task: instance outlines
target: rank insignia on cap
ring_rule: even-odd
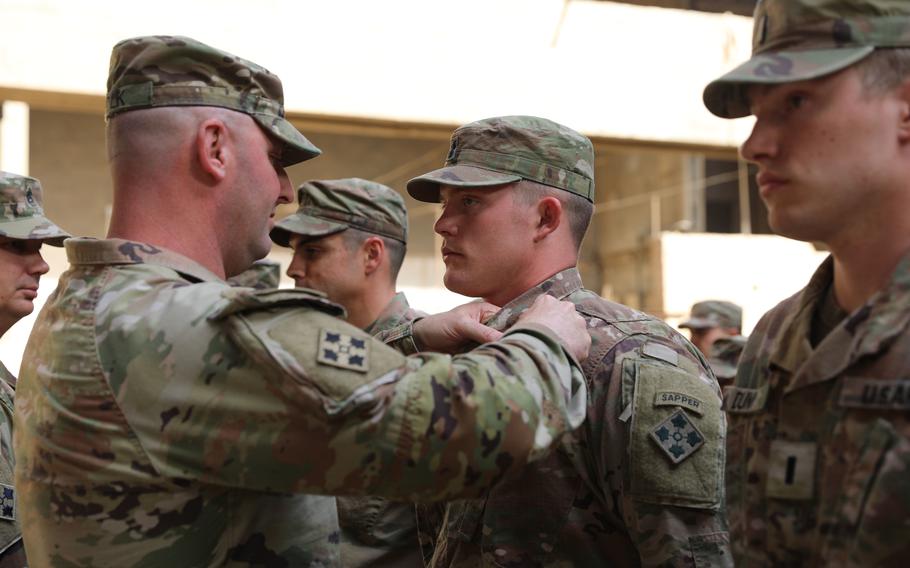
[[[14,487],[4,484],[0,484],[0,519],[15,521],[15,516],[16,500]]]
[[[679,409],[668,418],[651,431],[651,437],[666,454],[674,464],[680,463],[692,454],[704,444],[704,437],[681,408]]]
[[[361,372],[367,372],[369,368],[368,353],[368,344],[366,339],[357,338],[338,332],[322,329],[320,335],[317,358],[318,363]]]

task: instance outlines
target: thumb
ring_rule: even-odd
[[[475,321],[467,321],[462,325],[461,330],[464,339],[472,341],[480,344],[495,341],[501,338],[503,334],[501,332]]]

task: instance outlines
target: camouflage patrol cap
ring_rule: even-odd
[[[725,118],[737,118],[751,114],[746,97],[746,89],[753,84],[780,84],[818,78],[841,70],[865,58],[877,48],[910,47],[910,3],[905,0],[759,0],[754,15],[753,47],[751,59],[708,85],[703,94],[704,104],[713,114]]]
[[[732,302],[717,300],[709,300],[696,303],[692,306],[689,319],[679,324],[680,328],[700,329],[716,327],[729,328],[741,328],[742,322],[742,308]]]
[[[529,116],[505,116],[485,119],[462,126],[453,133],[449,152],[444,167],[410,180],[407,185],[408,192],[416,199],[428,202],[439,202],[439,185],[458,187],[493,187],[516,182],[525,179],[571,192],[593,202],[594,190],[594,158],[593,145],[587,137],[567,127],[546,119]]]
[[[351,228],[387,237],[406,243],[408,229],[407,212],[403,199],[396,191],[382,184],[357,178],[334,180],[314,180],[303,183],[298,190],[299,210],[277,223],[269,235],[277,245],[288,247],[292,233],[315,238],[338,233]]]
[[[179,106],[213,106],[229,109],[249,115],[266,131],[284,144],[281,160],[283,166],[289,166],[317,156],[322,152],[285,119],[283,91],[280,79],[261,66],[187,37],[171,36],[148,36],[123,40],[114,46],[111,56],[107,88],[107,104],[106,119],[123,112],[156,107]]]
[[[40,240],[54,246],[62,246],[63,240],[71,236],[45,217],[42,205],[42,189],[39,181],[33,178],[0,171],[0,203],[2,207],[0,214],[0,236],[16,239],[31,240]]]

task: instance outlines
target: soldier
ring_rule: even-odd
[[[372,335],[411,321],[424,314],[411,308],[404,294],[396,292],[397,276],[405,256],[408,231],[407,212],[403,198],[394,190],[381,184],[357,178],[334,180],[313,180],[302,184],[298,190],[299,210],[277,223],[270,236],[277,245],[294,248],[294,256],[287,272],[297,286],[314,289],[326,294],[329,299],[345,307],[348,321]],[[377,496],[349,497],[337,498],[341,538],[341,558],[344,566],[423,566],[419,548],[413,504],[390,501]]]
[[[572,302],[585,318],[592,341],[591,356],[583,367],[589,388],[586,422],[575,434],[564,438],[554,454],[490,490],[481,500],[449,503],[431,562],[435,566],[575,566],[728,564],[730,560],[723,511],[724,420],[718,386],[698,351],[676,331],[653,317],[604,299],[583,288],[576,265],[580,245],[593,213],[593,144],[579,133],[548,120],[524,115],[485,119],[456,129],[444,167],[409,181],[408,192],[417,199],[444,205],[434,230],[441,236],[446,288],[504,307],[486,324],[506,330],[538,297],[548,295]]]
[[[725,406],[732,421],[728,445],[727,494],[734,554],[739,566],[904,566],[910,553],[910,345],[910,91],[910,3],[903,0],[763,0],[756,7],[752,59],[708,85],[703,97],[709,111],[726,118],[755,115],[753,131],[740,150],[744,158],[757,166],[759,192],[768,209],[770,227],[781,236],[825,244],[831,252],[804,289],[771,310],[760,320],[745,347],[734,385],[725,391]]]
[[[546,302],[494,343],[459,357],[430,353],[408,359],[338,318],[343,309],[313,291],[239,289],[224,282],[269,252],[274,208],[294,198],[284,167],[316,156],[320,152],[285,119],[280,80],[258,65],[187,38],[162,36],[128,39],[114,46],[108,82],[108,147],[115,196],[108,240],[72,239],[65,244],[71,265],[37,320],[26,351],[17,401],[16,473],[28,559],[36,566],[180,566],[244,565],[329,566],[338,564],[335,500],[314,494],[370,493],[414,499],[441,499],[473,495],[543,455],[554,439],[580,422],[585,391],[575,358],[586,355],[587,335],[568,303]],[[475,321],[487,307],[470,307],[416,323],[415,336],[424,347],[452,347],[451,334],[485,339],[496,334]]]
[[[692,342],[707,358],[721,386],[725,386],[735,376],[738,359],[746,340],[741,334],[742,324],[742,308],[732,302],[719,300],[707,300],[693,304],[688,319],[679,324],[679,328],[686,328],[690,330]]]
[[[42,188],[37,179],[0,171],[0,271],[0,336],[4,335],[17,321],[33,312],[33,302],[37,295],[40,277],[50,269],[40,253],[42,245],[62,246],[63,240],[70,236],[45,217],[42,206]],[[19,524],[17,520],[16,493],[13,483],[14,454],[12,445],[14,396],[17,378],[0,362],[0,568],[23,567],[27,565]]]

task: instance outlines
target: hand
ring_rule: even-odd
[[[574,304],[566,301],[561,301],[551,296],[541,294],[531,306],[521,314],[516,324],[528,324],[532,323],[546,326],[556,334],[565,348],[581,362],[587,358],[591,343],[591,338],[587,331],[587,325],[584,319],[576,312]]]
[[[500,310],[497,306],[484,302],[478,301],[459,306],[449,311],[425,317],[414,323],[412,331],[415,342],[422,351],[433,351],[453,354],[462,352],[469,347],[498,340],[503,334],[480,323]]]

